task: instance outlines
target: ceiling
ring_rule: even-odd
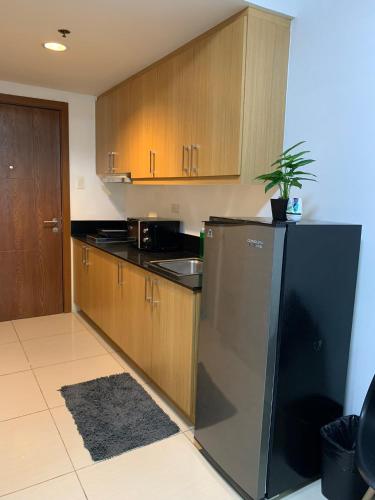
[[[55,0],[1,0],[0,31],[1,35],[0,66],[0,80],[5,80],[95,95],[99,94],[183,44],[248,5],[244,0]],[[42,43],[46,41],[59,41],[62,36],[56,32],[60,27],[72,30],[67,42],[68,50],[62,53],[54,53],[43,48]]]

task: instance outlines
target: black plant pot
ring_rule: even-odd
[[[271,199],[271,204],[272,214],[273,220],[282,221],[286,221],[287,219],[286,210],[287,212],[288,199],[285,199],[280,198],[276,199]]]

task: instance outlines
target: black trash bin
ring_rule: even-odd
[[[354,415],[343,417],[321,428],[322,446],[322,492],[324,496],[330,500],[361,500],[368,487],[358,472],[355,462],[355,447],[359,421],[359,417]]]

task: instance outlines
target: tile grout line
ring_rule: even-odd
[[[56,363],[45,365],[37,366],[33,367],[29,361],[28,357],[24,349],[23,350],[23,351],[25,355],[30,366],[28,369],[20,370],[12,372],[0,374],[0,377],[2,377],[34,370],[42,369],[60,365],[73,362],[78,361],[105,356],[109,355],[110,353],[106,351],[105,353],[95,355],[91,356],[86,356],[86,357],[67,360]],[[124,369],[117,360],[115,360],[118,365],[123,369]],[[23,348],[22,343],[21,346]]]
[[[21,418],[33,415],[40,413],[42,413],[48,410],[48,407],[47,407],[42,410],[40,410],[24,414],[15,416],[16,417],[12,417],[2,420],[0,420],[0,424],[6,422],[20,418]]]
[[[39,340],[44,338],[48,338],[57,337],[64,335],[72,335],[76,333],[79,333],[86,332],[90,333],[87,328],[81,328],[83,329],[72,331],[68,331],[57,333],[56,333],[45,335],[23,339],[19,338],[20,343],[22,343],[34,340]]]
[[[20,370],[12,372],[0,374],[0,377],[3,377],[15,374],[23,373],[26,372],[31,371],[32,368],[31,367],[29,368],[24,370]]]
[[[76,470],[72,459],[58,427],[51,410],[48,405],[47,401],[41,388],[39,382],[33,369],[32,368],[32,372],[36,382],[42,394],[44,400],[47,406],[48,411],[50,415],[55,428],[59,436],[70,462],[73,469],[74,470],[70,472],[74,472],[83,492],[84,495],[87,500],[88,498],[86,492],[84,489]]]
[[[30,363],[30,369],[32,370],[36,370],[54,366],[56,366],[60,365],[77,361],[90,359],[108,355],[110,353],[107,352],[103,353],[94,355],[81,357],[73,359],[70,359],[50,364],[46,365],[32,366]]]
[[[72,472],[64,473],[65,474],[60,474],[44,481],[39,482],[29,486],[9,492],[0,495],[0,498],[3,498],[9,495],[13,495],[13,494],[25,491],[37,486],[47,483],[55,479],[56,479],[69,475],[73,473],[73,470]]]
[[[72,467],[75,474],[84,494],[85,498],[88,499],[87,495],[84,489],[76,471],[71,457],[68,451],[57,425],[50,408],[49,407],[47,401],[34,371],[31,367],[31,371],[37,385],[44,401],[46,405],[48,411],[51,418],[54,426],[57,432],[63,446],[70,462]],[[21,342],[20,342],[22,350],[23,350],[27,360],[30,363],[29,359],[25,350]],[[16,331],[18,338],[18,332]]]

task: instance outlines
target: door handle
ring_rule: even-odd
[[[53,219],[49,220],[44,220],[43,222],[43,226],[46,228],[52,228],[52,232],[56,233],[59,231],[59,227],[62,219],[55,217]]]
[[[60,221],[59,218],[55,217],[53,219],[49,220],[45,220],[43,221],[43,225],[46,227],[54,227],[58,226]]]
[[[151,298],[152,296],[151,302],[153,307],[161,302],[159,300],[154,300],[154,286],[158,284],[158,280],[152,280],[151,283]]]

